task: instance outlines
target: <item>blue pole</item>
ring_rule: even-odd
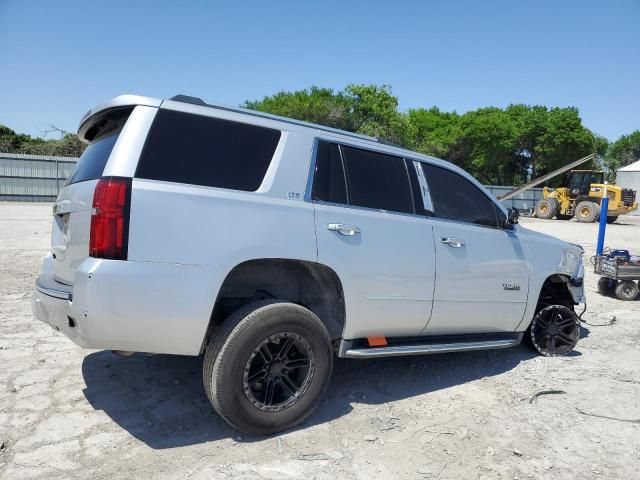
[[[606,183],[605,185],[603,197],[601,201],[601,206],[599,226],[597,244],[596,255],[601,255],[604,247],[604,242],[607,222],[608,204],[609,200],[607,194]]]

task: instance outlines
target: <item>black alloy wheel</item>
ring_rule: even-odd
[[[310,345],[301,335],[291,332],[282,332],[268,337],[259,344],[250,355],[244,370],[243,386],[246,396],[253,405],[263,411],[277,412],[295,405],[307,391],[313,379],[315,368],[313,352]]]
[[[578,317],[572,309],[562,305],[552,305],[541,309],[534,318],[532,322],[530,331],[531,341],[535,349],[544,356],[560,356],[565,355],[571,351],[576,345],[580,337],[580,323]]]

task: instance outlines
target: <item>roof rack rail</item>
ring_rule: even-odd
[[[201,99],[202,98],[179,94],[170,98],[170,100],[179,102],[186,103],[203,106],[207,106],[206,102],[205,102]]]
[[[213,104],[205,102],[201,98],[182,94],[178,94],[168,99],[174,101],[224,110],[229,111],[246,114],[258,117],[271,119],[286,123],[307,127],[331,133],[338,134],[364,140],[405,149],[403,146],[378,138],[312,123],[271,114],[255,110],[240,107],[236,107],[220,104]]]
[[[395,147],[397,148],[406,149],[408,148],[400,144],[384,139],[385,138],[376,137],[377,142],[386,145]]]

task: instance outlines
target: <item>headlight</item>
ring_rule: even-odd
[[[571,248],[563,249],[562,257],[558,269],[561,273],[565,273],[573,278],[582,278],[584,274],[584,268],[582,262],[583,251],[577,251]]]

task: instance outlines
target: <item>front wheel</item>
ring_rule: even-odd
[[[607,220],[606,220],[608,224],[611,224],[616,222],[618,218],[618,216],[607,216]]]
[[[296,304],[274,301],[267,301],[249,305],[232,314],[214,333],[214,339],[207,349],[204,360],[203,377],[206,393],[213,406],[220,416],[236,429],[248,433],[266,435],[289,429],[305,420],[319,404],[329,384],[333,363],[333,355],[329,335],[323,323],[309,310]]]
[[[557,213],[559,209],[559,204],[557,200],[553,198],[544,198],[537,203],[535,207],[535,214],[537,218],[546,219],[552,219]]]
[[[582,201],[576,206],[575,213],[575,218],[580,222],[591,223],[599,220],[600,214],[600,206],[594,202],[588,201]]]
[[[580,322],[578,317],[572,309],[562,305],[551,305],[540,310],[534,318],[526,334],[528,337],[528,342],[536,351],[545,356],[560,356],[568,354],[576,346],[580,336]]]

